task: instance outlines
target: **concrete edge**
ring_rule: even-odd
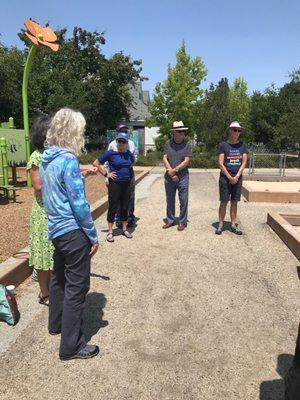
[[[288,220],[292,217],[296,218],[299,217],[299,214],[290,215],[292,214],[287,214],[287,219],[284,218],[286,214],[272,213],[268,213],[267,220],[268,224],[286,245],[300,262],[300,235],[293,227]]]
[[[27,279],[31,274],[32,270],[29,266],[29,251],[28,246],[17,253],[15,253],[13,257],[11,257],[0,264],[0,283],[6,286],[11,284],[17,287]],[[91,205],[91,213],[93,220],[95,220],[105,213],[108,207],[108,196],[106,196]],[[143,179],[151,172],[153,168],[151,167],[145,170],[139,169],[143,171],[136,176],[136,185]],[[138,166],[136,170],[139,170]]]

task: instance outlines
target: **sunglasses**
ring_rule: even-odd
[[[117,143],[124,144],[128,143],[124,140],[117,140]]]
[[[233,132],[237,132],[240,133],[243,132],[239,129],[233,129]]]

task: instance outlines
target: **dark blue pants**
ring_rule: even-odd
[[[91,243],[85,234],[80,230],[75,230],[52,240],[55,249],[54,252],[54,266],[51,277],[50,287],[49,310],[49,332],[61,332],[60,355],[65,356],[73,355],[81,349],[85,347],[86,341],[82,332],[81,327],[86,295],[89,289],[90,281],[90,258],[89,254],[91,247]]]
[[[165,175],[165,185],[167,208],[167,222],[170,223],[174,222],[175,218],[175,203],[176,191],[178,190],[180,209],[179,224],[187,225],[188,204],[189,184],[189,175],[187,174],[180,178],[179,182],[174,183],[168,175]]]

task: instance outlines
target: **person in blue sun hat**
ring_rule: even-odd
[[[128,227],[134,226],[135,222],[135,213],[134,215],[135,207],[135,175],[133,172],[130,184],[130,198],[128,206]],[[134,143],[130,138],[130,135],[128,135],[128,148],[130,152],[134,155],[135,161],[137,161],[138,153]],[[117,133],[124,133],[128,134],[129,130],[128,126],[124,124],[119,124],[117,127]],[[117,147],[116,139],[109,143],[107,150],[112,150],[116,151]],[[120,222],[120,218],[119,211],[118,209],[115,218],[117,226],[121,228],[122,224]],[[105,166],[108,173],[109,171],[108,162]],[[106,177],[105,181],[108,187],[108,180]]]
[[[107,242],[114,242],[113,228],[117,211],[119,211],[122,234],[128,239],[132,238],[132,234],[127,230],[128,222],[128,209],[130,198],[130,188],[133,172],[133,166],[135,159],[134,155],[128,148],[128,135],[124,132],[119,132],[116,138],[116,148],[113,150],[108,150],[102,155],[94,161],[93,165],[98,168],[99,172],[106,178],[108,178],[108,198],[109,206],[107,215],[108,227]],[[105,165],[108,162],[109,172],[107,172]]]

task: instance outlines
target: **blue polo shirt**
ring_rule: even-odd
[[[128,150],[125,152],[120,152],[109,150],[102,155],[98,158],[99,164],[103,164],[108,161],[110,172],[114,172],[117,174],[117,178],[114,181],[126,182],[131,180],[133,174],[132,165],[135,159],[133,154]]]

